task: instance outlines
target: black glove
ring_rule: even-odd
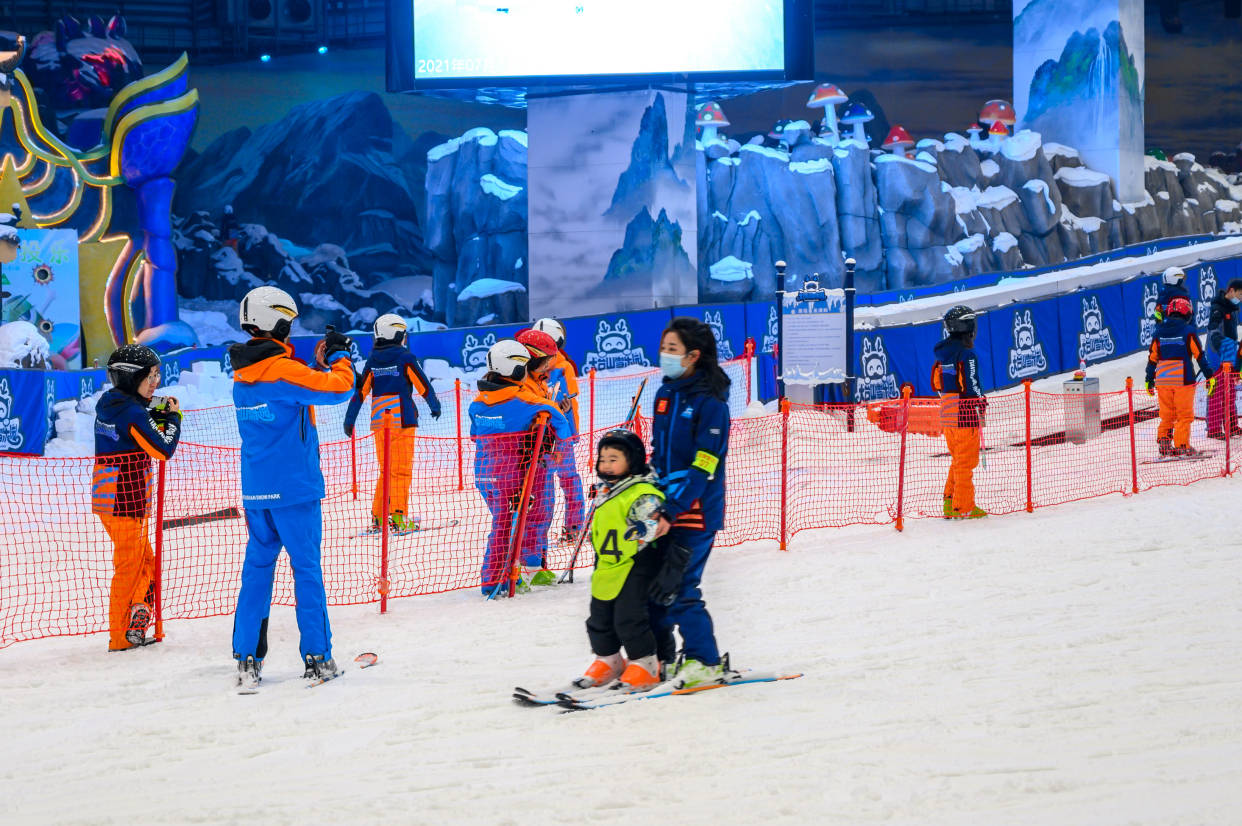
[[[351,342],[350,338],[335,330],[333,326],[329,325],[326,329],[326,332],[323,340],[325,345],[324,354],[324,361],[329,362],[334,353],[341,352],[349,353],[351,349]]]
[[[346,422],[343,426],[344,433],[347,438],[352,438],[354,433],[355,427],[353,423]]]
[[[666,542],[663,547],[664,559],[662,566],[650,585],[648,593],[652,601],[664,607],[672,605],[679,591],[683,576],[690,557],[690,549],[672,542]]]
[[[437,420],[441,417],[442,411],[441,407],[438,403],[433,407],[431,409],[431,416],[433,420]]]

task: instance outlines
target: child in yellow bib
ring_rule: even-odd
[[[629,430],[612,430],[599,442],[596,470],[603,483],[596,494],[590,535],[597,559],[591,582],[590,614],[586,626],[593,653],[597,656],[579,682],[584,687],[602,685],[618,679],[633,689],[649,688],[659,682],[659,664],[656,657],[656,643],[649,616],[648,591],[663,562],[659,549],[649,544],[654,540],[663,493],[654,485],[641,440]],[[628,665],[620,653],[623,646],[628,656]]]

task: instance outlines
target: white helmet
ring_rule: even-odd
[[[377,340],[399,340],[407,332],[407,323],[397,314],[390,313],[378,317],[374,323],[374,335]]]
[[[288,337],[292,322],[298,315],[297,305],[293,298],[285,291],[273,286],[263,286],[251,290],[242,300],[240,307],[240,325],[242,330],[253,335],[270,334],[275,338],[282,341]]]
[[[515,340],[508,339],[497,342],[489,349],[487,355],[487,364],[488,370],[508,378],[519,380],[525,377],[526,365],[530,359],[530,354],[526,347]]]
[[[1163,273],[1162,279],[1165,285],[1172,285],[1184,279],[1186,275],[1183,269],[1179,267],[1173,266],[1166,269]]]
[[[532,325],[531,329],[545,333],[551,336],[557,345],[558,348],[563,349],[565,344],[566,336],[565,330],[563,324],[554,318],[543,318],[538,320]]]

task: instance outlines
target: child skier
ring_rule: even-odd
[[[1158,291],[1154,316],[1157,321],[1161,321],[1165,319],[1168,313],[1167,308],[1170,301],[1176,297],[1182,297],[1189,300],[1189,293],[1185,285],[1186,274],[1181,267],[1171,266],[1162,272],[1162,283]]]
[[[402,531],[415,529],[415,524],[407,515],[418,414],[412,397],[415,391],[425,399],[434,420],[441,416],[441,406],[430,383],[413,354],[406,347],[406,323],[399,315],[386,314],[376,319],[374,326],[374,349],[358,379],[357,388],[347,409],[344,422],[344,434],[351,438],[362,403],[368,394],[373,394],[371,425],[380,472],[374,491],[372,509],[373,527],[378,529],[387,509],[391,528]],[[386,472],[390,474],[388,481],[389,495],[385,506],[383,491]],[[388,436],[389,467],[385,461],[385,432]]]
[[[971,308],[961,305],[950,308],[944,317],[944,324],[948,336],[935,345],[931,384],[941,397],[940,419],[951,458],[949,471],[944,490],[944,517],[951,519],[974,519],[986,516],[986,511],[976,506],[974,497],[973,472],[979,460],[983,415],[987,405],[978,377],[978,362],[973,346],[976,329],[976,315]]]
[[[482,593],[489,597],[509,572],[505,570],[523,483],[531,461],[539,446],[532,444],[532,433],[541,414],[547,417],[549,430],[562,440],[569,435],[569,425],[562,412],[525,379],[531,356],[528,348],[514,340],[503,340],[492,346],[487,353],[487,372],[478,383],[479,394],[469,408],[471,422],[470,435],[476,446],[475,483],[492,514],[492,524],[482,569]],[[519,561],[527,566],[540,566],[542,559],[529,525],[519,543],[523,554]]]
[[[109,651],[127,650],[151,642],[145,635],[154,610],[153,552],[147,537],[147,518],[150,512],[151,459],[166,460],[172,456],[179,442],[181,415],[176,398],[156,401],[153,394],[160,381],[159,356],[147,346],[132,344],[119,347],[108,359],[108,375],[113,387],[102,395],[96,407],[95,441],[96,455],[92,483],[92,511],[98,515],[113,543],[114,574],[111,581],[109,616]]]
[[[582,688],[604,685],[619,678],[622,684],[636,690],[648,689],[659,682],[660,666],[649,612],[648,593],[663,561],[658,548],[649,544],[655,537],[664,496],[654,483],[641,440],[631,431],[618,429],[606,433],[598,445],[596,471],[602,483],[594,501],[594,513],[590,528],[596,555],[595,570],[591,580],[590,615],[585,625],[595,659],[575,684]],[[620,653],[623,646],[628,658],[628,665]]]
[[[1195,363],[1207,378],[1207,392],[1210,399],[1215,389],[1216,379],[1191,323],[1192,310],[1190,300],[1177,295],[1170,300],[1166,309],[1167,317],[1156,327],[1150,347],[1146,373],[1146,389],[1149,396],[1158,395],[1160,416],[1157,442],[1160,455],[1186,457],[1199,455],[1189,444],[1191,425],[1194,419]]]
[[[550,398],[559,406],[571,425],[573,435],[569,441],[558,446],[551,461],[547,485],[551,485],[553,476],[557,478],[565,500],[565,510],[563,540],[570,542],[576,540],[582,528],[584,516],[584,501],[582,483],[576,466],[574,446],[580,434],[578,368],[564,351],[566,336],[563,324],[552,318],[542,318],[532,325],[533,330],[546,333],[554,339],[558,352],[549,359],[547,381]],[[546,535],[549,524],[544,524],[536,532],[541,536]],[[551,507],[544,514],[550,523]],[[550,490],[546,495],[552,500]]]

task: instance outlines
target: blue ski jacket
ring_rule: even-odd
[[[674,526],[707,531],[719,531],[724,525],[726,481],[725,466],[731,421],[727,400],[713,392],[704,374],[696,372],[687,377],[665,380],[656,393],[652,430],[652,448],[651,463],[666,494],[663,513]]]
[[[273,508],[322,499],[326,493],[319,457],[319,441],[312,404],[338,404],[348,399],[354,385],[354,370],[347,352],[333,353],[328,372],[316,369],[293,357],[292,346],[271,339],[257,338],[229,348],[234,372],[234,402],[241,442],[241,473],[243,505],[248,508]]]
[[[441,415],[441,406],[430,383],[413,354],[404,345],[380,340],[367,361],[345,415],[344,428],[346,436],[352,435],[362,403],[369,394],[373,395],[371,418],[372,430],[388,425],[389,421],[401,428],[412,428],[418,425],[418,412],[413,399],[414,391],[423,397],[435,419]]]

